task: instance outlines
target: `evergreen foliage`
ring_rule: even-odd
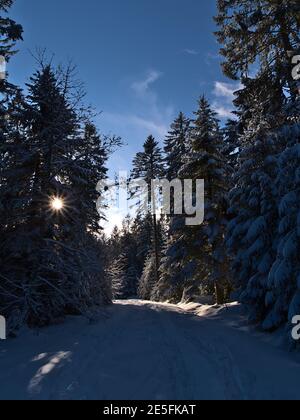
[[[0,193],[1,237],[0,262],[1,266],[0,285],[0,311],[8,320],[9,331],[13,331],[24,323],[34,327],[47,325],[71,313],[88,313],[111,301],[110,285],[105,276],[101,241],[96,236],[100,229],[96,205],[97,194],[94,188],[98,181],[105,178],[108,153],[92,123],[84,123],[81,110],[76,107],[70,72],[55,71],[51,65],[44,64],[31,78],[27,86],[28,93],[24,96],[21,91],[4,81],[1,86],[4,99],[1,103]],[[15,41],[21,39],[22,28],[10,19],[1,17],[1,52],[8,60],[12,54]],[[0,10],[6,12],[12,1],[1,1]],[[52,206],[53,199],[59,199],[62,204],[61,211]]]

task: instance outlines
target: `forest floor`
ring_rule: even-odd
[[[37,331],[23,331],[18,338],[0,342],[0,399],[62,399],[139,400],[143,399],[160,400],[193,400],[216,399],[228,400],[267,399],[300,399],[300,355],[287,352],[280,344],[280,337],[264,335],[248,328],[238,304],[220,309],[195,305],[177,306],[132,300],[116,302],[97,323],[90,323],[83,317],[70,317],[64,324]]]

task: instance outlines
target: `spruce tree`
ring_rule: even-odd
[[[132,234],[135,239],[136,245],[136,250],[135,259],[137,270],[139,280],[142,275],[146,260],[152,248],[153,242],[153,230],[152,215],[150,214],[144,215],[139,212],[133,221],[132,226]]]
[[[7,298],[5,304],[7,318],[17,318],[19,323],[26,322],[31,325],[46,325],[68,313],[82,313],[110,301],[110,292],[104,274],[100,240],[94,236],[97,216],[95,187],[99,179],[105,178],[105,169],[106,155],[94,129],[87,131],[82,136],[81,121],[57,75],[51,67],[46,65],[32,77],[28,86],[28,95],[19,115],[18,130],[15,135],[8,138],[7,145],[13,168],[5,168],[3,174],[7,185],[18,185],[18,194],[14,188],[0,191],[1,196],[12,198],[5,201],[6,213],[10,212],[10,223],[6,223],[6,231],[3,237],[4,248],[1,257],[5,267],[5,291]],[[59,199],[62,204],[62,210],[55,209],[52,205],[54,199]],[[18,316],[13,316],[13,312],[18,312]]]
[[[155,289],[154,296],[156,300],[178,302],[181,300],[183,293],[183,288],[189,276],[185,269],[184,262],[185,251],[187,247],[187,238],[180,233],[185,227],[185,221],[184,216],[174,214],[173,196],[171,191],[171,212],[168,218],[168,225],[167,237],[162,252],[162,257],[160,271],[160,280]],[[191,146],[191,121],[181,112],[172,124],[169,132],[165,140],[165,147],[166,175],[168,180],[180,179],[180,174],[181,170]]]
[[[171,181],[177,178],[180,170],[183,164],[183,160],[188,150],[189,145],[190,125],[190,120],[184,116],[184,115],[181,111],[178,116],[172,124],[169,132],[165,140],[165,145],[164,150],[166,158],[166,171],[167,179]]]
[[[223,66],[224,74],[235,80],[249,76],[252,64],[259,65],[260,77],[257,81],[263,84],[264,78],[271,73],[275,73],[276,80],[280,83],[282,91],[287,88],[292,99],[295,100],[297,93],[297,86],[292,76],[292,63],[290,55],[298,51],[300,42],[299,36],[300,24],[300,13],[298,0],[256,0],[249,2],[241,0],[218,0],[218,15],[216,19],[219,29],[217,36],[222,47],[221,52],[225,59]]]
[[[219,14],[216,19],[219,26],[218,38],[222,45],[222,53],[225,58],[223,68],[226,75],[235,80],[240,80],[244,85],[236,94],[235,104],[237,108],[239,135],[239,158],[234,179],[234,187],[230,193],[230,215],[232,219],[228,229],[227,244],[232,254],[236,285],[240,291],[240,299],[249,306],[250,320],[261,323],[265,329],[273,330],[286,321],[297,306],[297,284],[291,264],[296,268],[298,263],[295,255],[297,244],[295,233],[297,224],[296,219],[297,208],[294,198],[296,188],[297,143],[299,142],[296,125],[298,121],[299,111],[297,104],[297,84],[292,75],[292,56],[297,54],[300,46],[299,32],[300,18],[298,1],[284,1],[270,0],[247,2],[236,0],[229,1],[219,0]]]
[[[154,253],[155,263],[155,281],[157,285],[159,281],[160,251],[159,225],[157,220],[156,207],[157,204],[155,198],[153,200],[152,181],[163,178],[165,173],[164,168],[164,162],[162,152],[158,144],[153,136],[149,136],[144,145],[144,150],[136,155],[133,161],[133,168],[131,176],[132,180],[143,180],[147,186],[147,191],[133,191],[134,195],[139,194],[145,194],[148,206],[148,214],[151,215],[152,223],[153,249],[150,251]]]
[[[231,167],[232,171],[237,167],[238,161],[237,163],[240,147],[240,127],[238,121],[229,119],[226,123],[224,128],[222,129],[223,143],[223,148],[222,153],[226,158],[228,165]]]
[[[272,84],[272,79],[267,78],[265,84],[257,83],[257,79],[244,81],[246,86],[238,92],[235,102],[239,119],[239,154],[233,181],[233,187],[229,195],[230,205],[229,213],[232,219],[228,227],[227,244],[232,257],[235,285],[240,294],[241,301],[248,305],[250,321],[256,321],[263,319],[265,312],[264,304],[268,274],[276,253],[276,243],[278,216],[277,201],[277,192],[273,181],[278,170],[276,156],[282,148],[281,142],[277,141],[271,134],[284,120],[283,105],[284,101],[280,87]],[[271,106],[272,98],[274,102]]]
[[[191,142],[179,173],[179,179],[205,180],[205,222],[199,226],[186,226],[185,215],[174,217],[171,224],[167,248],[161,269],[160,293],[163,299],[178,301],[184,297],[188,299],[215,290],[217,303],[223,303],[225,296],[225,286],[228,290],[228,264],[226,252],[224,248],[224,235],[227,222],[226,212],[227,210],[226,195],[229,183],[229,171],[226,159],[222,155],[223,146],[221,133],[216,115],[210,107],[206,99],[202,97],[199,102],[199,108],[195,114],[195,119],[192,123],[190,139]]]
[[[286,146],[278,156],[277,161],[277,176],[274,183],[278,192],[278,216],[276,248],[277,252],[270,270],[266,287],[267,291],[265,301],[265,315],[262,326],[267,330],[273,330],[288,322],[291,323],[294,316],[299,314],[300,308],[300,284],[299,280],[300,276],[300,260],[299,255],[300,245],[299,216],[300,212],[299,203],[299,164],[300,152],[299,148],[300,134],[300,127],[298,122],[286,124],[273,134],[277,141]]]
[[[11,58],[16,52],[14,49],[17,41],[22,40],[23,29],[22,26],[7,16],[8,13],[13,4],[13,0],[0,0],[0,56],[4,58],[5,62],[9,62]],[[6,80],[1,78],[0,81],[0,93],[4,93],[7,88],[11,87]]]
[[[152,252],[151,251],[147,257],[142,275],[139,283],[138,294],[139,297],[144,300],[150,301],[152,297],[152,294],[157,284],[156,280],[157,276],[156,255]]]
[[[205,222],[200,226],[191,227],[188,232],[189,238],[189,246],[188,253],[190,261],[197,260],[197,276],[201,283],[215,286],[216,303],[223,303],[225,296],[225,288],[228,289],[228,262],[226,252],[224,248],[224,237],[227,220],[226,214],[227,210],[226,194],[229,187],[229,183],[228,179],[230,174],[226,161],[222,155],[223,142],[215,112],[211,109],[209,104],[205,97],[201,97],[199,103],[199,108],[195,115],[195,119],[193,123],[191,152],[187,156],[186,162],[181,171],[181,175],[185,178],[189,178],[195,181],[199,179],[205,179]]]
[[[160,301],[169,301],[173,303],[177,303],[181,301],[183,297],[185,288],[188,283],[193,284],[193,277],[195,273],[195,266],[187,260],[187,254],[189,246],[189,235],[186,233],[185,216],[175,216],[170,219],[170,223],[168,236],[165,247],[163,249],[160,270],[160,280],[157,288],[156,289],[156,299]]]
[[[133,253],[123,251],[125,252],[110,264],[109,273],[110,278],[112,283],[113,294],[114,298],[121,299],[127,299],[137,297],[138,275],[135,267],[131,259],[135,256]]]
[[[70,149],[70,153],[69,157],[73,157],[72,161],[67,165],[66,169],[70,182],[75,186],[77,196],[81,198],[76,203],[77,212],[80,213],[80,217],[82,222],[81,229],[85,226],[85,229],[99,234],[101,231],[101,224],[102,220],[99,220],[99,214],[96,209],[98,194],[95,187],[99,181],[104,180],[107,176],[107,172],[106,163],[109,155],[108,151],[105,147],[104,141],[92,122],[88,122],[83,127],[79,136],[74,140],[74,144]],[[103,207],[103,212],[106,210]]]
[[[13,199],[12,196],[16,197],[11,190],[11,196],[8,195],[9,189],[14,190],[17,185],[8,185],[7,173],[14,170],[18,161],[23,159],[23,155],[27,155],[26,147],[22,144],[23,134],[20,130],[22,108],[24,104],[22,94],[18,88],[9,83],[7,73],[1,73],[0,84],[0,187],[2,191],[0,195],[0,216],[2,221],[0,229],[6,225],[7,219],[9,212],[4,215],[4,202],[8,208],[8,200]],[[13,0],[0,0],[0,56],[4,63],[9,61],[16,51],[14,50],[16,42],[22,39],[22,35],[23,31],[22,26],[18,24],[13,20],[8,17],[9,10],[13,3]],[[19,173],[17,184],[21,190],[21,184],[25,185],[22,180],[22,174]]]
[[[240,155],[241,165],[234,178],[235,185],[230,194],[230,207],[229,212],[232,218],[228,228],[227,244],[233,256],[233,265],[236,288],[241,290],[241,300],[249,306],[250,321],[258,321],[263,318],[265,309],[264,304],[269,271],[273,263],[276,252],[276,243],[278,217],[277,204],[277,193],[274,182],[278,168],[275,156],[276,150],[276,145],[266,132],[256,139],[256,144],[243,148]]]
[[[143,215],[139,213],[133,220],[129,216],[123,221],[121,229],[115,228],[111,236],[108,241],[107,248],[107,270],[112,283],[112,287],[114,291],[114,296],[120,299],[125,299],[137,297],[140,279],[143,273],[146,260],[152,248],[152,232],[153,228],[151,215]]]

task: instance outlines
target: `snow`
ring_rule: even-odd
[[[104,313],[97,323],[92,323],[81,317],[70,317],[64,324],[37,331],[24,330],[18,338],[0,342],[0,399],[38,399],[81,400],[95,399],[112,400],[116,399],[127,400],[151,399],[156,400],[193,400],[220,399],[224,400],[271,399],[299,399],[300,379],[300,355],[286,352],[282,345],[280,334],[268,335],[256,331],[248,326],[238,304],[232,304],[226,308],[190,304],[172,305],[132,300],[128,301],[118,301]]]

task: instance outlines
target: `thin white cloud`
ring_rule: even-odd
[[[131,112],[130,115],[125,115],[126,123],[145,133],[152,134],[161,138],[165,136],[167,132],[174,115],[174,110],[172,106],[167,106],[162,104],[157,93],[153,88],[153,86],[164,74],[158,70],[152,69],[146,73],[145,78],[141,81],[134,82],[131,86],[131,88],[135,94],[138,101],[135,107],[138,111]]]
[[[112,131],[121,136],[126,146],[118,153],[112,157],[114,167],[118,170],[130,170],[132,158],[137,151],[142,150],[142,146],[148,136],[151,134],[159,141],[163,140],[169,129],[170,124],[174,118],[174,109],[172,105],[164,104],[155,90],[154,85],[164,74],[157,70],[151,70],[145,73],[145,77],[141,80],[134,81],[126,89],[130,88],[131,94],[129,96],[127,90],[124,94],[128,95],[127,100],[127,107],[116,110],[115,106],[109,113],[104,111],[99,119],[99,126],[104,127],[104,131]],[[107,211],[108,222],[104,224],[104,230],[107,235],[110,235],[115,225],[120,226],[128,211],[121,211],[115,207]]]
[[[226,83],[218,81],[216,81],[215,84],[214,91],[214,95],[217,97],[225,98],[226,99],[230,102],[232,102],[234,98],[234,92],[235,92],[241,87],[240,84]]]
[[[231,108],[219,105],[217,103],[213,103],[213,108],[216,113],[217,113],[220,118],[224,118],[233,119],[234,117],[233,113],[232,115],[232,110]]]
[[[157,121],[150,120],[133,115],[130,118],[130,122],[145,129],[149,131],[149,133],[153,133],[157,135],[161,138],[162,138],[167,134],[169,127],[169,126]]]
[[[126,143],[130,144],[138,138],[141,143],[151,134],[158,138],[158,140],[162,140],[168,132],[169,126],[174,117],[174,108],[170,105],[166,105],[161,102],[157,93],[153,88],[153,84],[162,77],[163,73],[157,70],[151,70],[146,73],[144,80],[136,81],[130,85],[130,89],[133,91],[134,95],[131,99],[130,108],[130,112],[128,109],[123,112],[104,112],[101,117],[102,121],[107,125],[113,126],[115,131],[120,134]]]
[[[239,83],[228,83],[217,81],[214,83],[213,96],[215,97],[215,101],[213,103],[213,107],[218,116],[223,119],[228,118],[234,118],[234,114],[231,113],[234,109],[233,101],[235,97],[233,94],[243,86]]]
[[[191,55],[195,56],[199,55],[199,51],[192,49],[185,49],[184,52],[185,53],[189,55]]]
[[[132,84],[131,87],[137,95],[143,98],[149,94],[152,83],[153,84],[161,78],[163,74],[160,72],[156,70],[150,70],[147,74],[146,78],[145,79],[141,81],[137,81]]]
[[[148,135],[152,134],[160,139],[164,138],[168,131],[172,116],[168,113],[172,111],[165,110],[165,116],[166,120],[165,122],[160,119],[157,119],[156,115],[149,115],[149,117],[141,116],[137,114],[124,114],[110,113],[104,112],[101,117],[109,124],[113,125],[116,129],[121,131],[121,133],[125,133],[126,138],[124,139],[126,142],[130,141],[129,133],[134,134],[134,137],[141,137],[141,141],[145,140]]]

